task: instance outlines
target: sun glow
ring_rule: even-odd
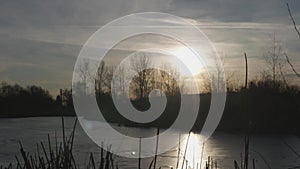
[[[187,47],[181,47],[175,49],[171,52],[176,58],[172,59],[173,64],[175,64],[179,69],[181,73],[185,75],[189,75],[192,74],[193,76],[198,74],[201,73],[203,66],[203,64],[199,57],[190,49]]]

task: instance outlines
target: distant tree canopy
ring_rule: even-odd
[[[72,109],[73,107],[71,100],[71,92],[68,90],[64,90],[63,95],[65,97],[64,102],[66,102],[62,107],[58,100],[55,101],[48,91],[39,86],[31,85],[33,86],[22,87],[16,84],[12,85],[5,82],[2,82],[0,86],[0,117],[19,117],[42,116],[53,116],[58,115],[61,109]],[[59,97],[56,98],[59,99]]]
[[[129,95],[131,99],[135,99],[148,98],[149,93],[154,89],[159,89],[163,91],[165,95],[170,96],[174,96],[180,94],[180,91],[184,91],[185,87],[185,78],[187,77],[182,76],[177,68],[171,65],[166,64],[162,65],[166,71],[151,69],[146,69],[147,67],[151,67],[152,63],[151,57],[148,55],[143,53],[133,57],[130,61],[129,68],[120,66],[118,69],[119,71],[117,75],[115,75],[115,93],[119,96],[125,96],[127,92],[125,88],[126,84],[125,84],[128,80],[127,74],[132,73],[137,74],[131,79]],[[83,94],[87,94],[91,91],[91,87],[84,84],[87,82],[91,82],[95,84],[95,91],[97,96],[106,95],[110,95],[112,91],[111,87],[111,83],[113,79],[114,74],[117,69],[117,66],[109,65],[101,62],[99,66],[95,77],[93,77],[87,73],[90,65],[87,61],[77,73],[80,80],[81,81],[76,83],[76,91],[75,93],[79,95]],[[178,81],[174,80],[176,79],[181,79]]]
[[[29,86],[25,88],[22,87],[16,84],[15,85],[11,85],[4,82],[3,81],[0,87],[0,106],[1,116],[13,117],[14,116],[28,116],[45,115],[49,115],[54,109],[54,102],[51,96],[48,91],[41,88],[42,87],[34,86]]]

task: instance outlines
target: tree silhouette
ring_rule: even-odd
[[[141,53],[136,55],[131,59],[131,62],[132,70],[137,74],[132,81],[134,82],[138,89],[139,98],[144,98],[148,97],[146,95],[148,88],[150,80],[150,74],[151,72],[146,68],[152,64],[149,56],[145,53]]]
[[[282,70],[285,65],[285,61],[283,58],[283,52],[282,47],[280,43],[276,38],[276,36],[274,32],[273,38],[268,50],[266,52],[263,56],[268,67],[272,78],[273,87],[275,88],[276,86],[276,82],[280,80],[279,76],[280,77],[281,75],[282,80],[285,80]]]

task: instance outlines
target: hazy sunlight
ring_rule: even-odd
[[[174,49],[171,53],[179,59],[180,60],[174,59],[172,61],[176,66],[177,64],[180,71],[183,75],[186,75],[191,74],[188,72],[191,72],[192,75],[196,75],[200,73],[202,71],[201,69],[203,68],[203,64],[201,61],[193,51],[187,47],[179,47],[181,48]],[[185,69],[188,68],[188,70]]]

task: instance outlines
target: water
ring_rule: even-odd
[[[54,137],[55,131],[59,138],[61,138],[61,119],[56,117],[41,117],[37,118],[0,119],[0,163],[6,165],[11,162],[15,162],[15,155],[19,155],[19,145],[18,141],[21,140],[26,151],[35,150],[37,142],[47,142],[47,133]],[[186,151],[186,157],[190,168],[200,167],[204,168],[208,155],[218,162],[218,168],[233,168],[233,160],[240,161],[244,146],[242,134],[237,134],[217,132],[208,140],[204,144],[199,141],[199,135],[195,134],[191,134],[189,141],[189,145]],[[269,168],[268,165],[273,169],[286,168],[292,168],[300,166],[300,158],[292,151],[295,151],[300,154],[300,140],[297,136],[289,135],[256,135],[250,137],[250,160],[255,159],[257,169]],[[78,161],[82,166],[88,162],[89,152],[95,152],[96,155],[99,154],[99,147],[91,141],[78,125],[76,132],[74,147],[75,158],[79,159]],[[176,166],[177,156],[177,147],[174,147],[171,151],[158,156],[157,167],[162,167]],[[130,158],[116,157],[116,161],[121,169],[137,168],[138,160],[134,158]],[[66,130],[70,132],[75,118],[69,117],[65,118],[66,126]],[[142,168],[147,168],[153,158],[142,159]],[[186,145],[184,141],[181,144],[181,157],[183,156]],[[179,164],[181,169],[182,161]]]

